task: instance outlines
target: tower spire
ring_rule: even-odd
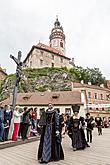
[[[56,20],[54,24],[54,27],[60,27],[60,23],[58,19],[58,15],[56,15]]]
[[[58,19],[58,15],[56,15],[56,19],[54,23],[54,29],[53,27],[49,38],[50,40],[50,47],[53,47],[59,50],[64,54],[65,54],[65,35],[63,31],[63,29]]]

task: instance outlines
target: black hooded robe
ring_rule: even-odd
[[[54,110],[50,111],[43,112],[41,119],[39,122],[39,125],[42,126],[42,130],[41,135],[40,142],[38,150],[38,160],[41,162],[48,163],[50,161],[55,161],[62,160],[64,159],[64,155],[63,150],[61,144],[61,139],[59,131],[60,130],[59,123],[59,114]]]

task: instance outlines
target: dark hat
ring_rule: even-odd
[[[73,112],[79,112],[80,106],[76,104],[71,106],[73,107],[72,108]]]
[[[28,108],[29,107],[24,107],[24,111],[26,111]]]
[[[90,115],[90,113],[86,113],[86,116]]]

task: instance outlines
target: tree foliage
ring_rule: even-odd
[[[86,67],[88,68],[78,67],[79,66],[75,67],[71,69],[70,70],[71,73],[75,75],[76,80],[79,81],[84,80],[84,84],[85,83],[91,82],[93,86],[94,85],[98,85],[106,83],[105,82],[105,76],[104,78],[100,70],[98,69],[100,68],[90,68]]]
[[[81,82],[82,79],[85,83],[91,82],[94,86],[95,85],[105,84],[105,76],[104,78],[99,68],[85,68],[77,66],[73,67],[75,68],[67,69],[66,67],[62,68],[44,68],[38,69],[40,68],[33,69],[29,68],[25,69],[22,71],[23,77],[19,83],[18,92],[29,92],[44,91],[48,90],[55,91],[63,91],[67,90],[67,91],[71,90],[71,82]],[[14,87],[15,83],[15,79],[16,75],[14,74],[9,74],[4,81],[0,81],[0,99],[6,98],[9,94],[13,92]]]

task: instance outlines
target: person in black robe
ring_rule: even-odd
[[[86,130],[87,134],[87,142],[93,143],[92,142],[92,133],[94,126],[95,122],[93,117],[89,115],[91,114],[89,113],[86,114],[86,119],[85,120],[87,124]]]
[[[72,141],[73,152],[74,151],[81,149],[85,149],[86,147],[90,147],[87,143],[86,138],[85,140],[85,135],[84,130],[85,122],[83,117],[79,116],[79,112],[80,106],[76,105],[72,105],[73,115],[74,116],[70,117],[70,121],[68,127],[68,134]]]
[[[64,155],[61,143],[60,128],[60,124],[59,126],[60,121],[59,120],[59,116],[58,111],[54,110],[52,104],[49,104],[49,108],[45,111],[43,112],[41,118],[39,122],[39,126],[42,126],[42,130],[41,135],[40,142],[38,150],[38,159],[40,163],[47,163],[51,161],[57,161],[62,160],[64,159]]]
[[[102,135],[102,127],[103,123],[101,117],[99,117],[99,113],[95,119],[96,125],[96,126],[98,129],[98,135]]]

